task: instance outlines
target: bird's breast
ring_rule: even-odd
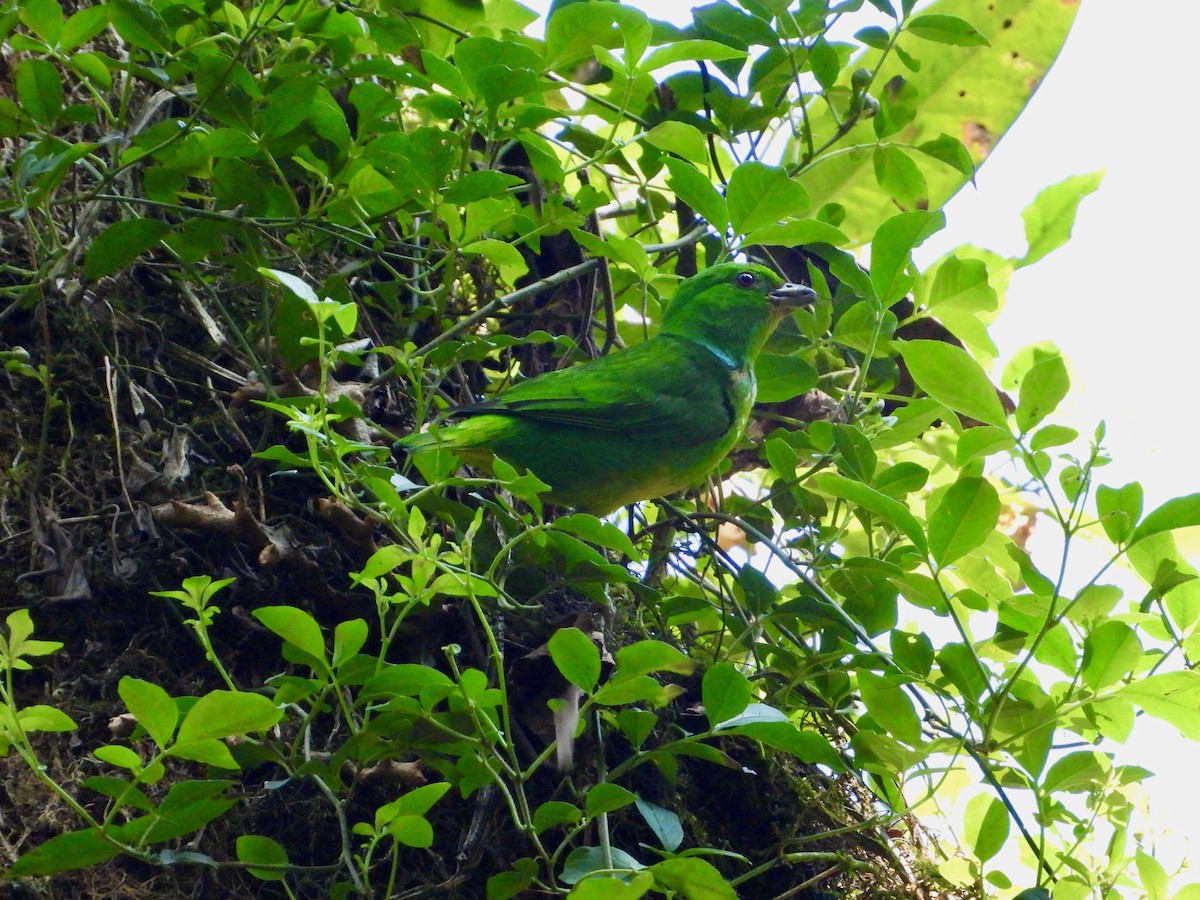
[[[748,417],[755,398],[756,390],[756,381],[752,365],[736,369],[731,372],[728,389],[728,402],[734,422],[744,425]]]

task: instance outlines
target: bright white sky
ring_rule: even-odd
[[[1107,483],[1142,482],[1148,510],[1174,496],[1200,491],[1194,389],[1200,364],[1200,290],[1193,265],[1200,254],[1200,176],[1192,95],[1200,30],[1200,5],[1192,0],[1143,0],[1137,3],[1097,0],[1083,4],[1062,54],[1017,124],[995,149],[976,180],[947,206],[948,228],[921,248],[922,264],[960,244],[971,243],[1019,257],[1025,248],[1020,212],[1041,189],[1071,175],[1106,169],[1104,184],[1081,204],[1072,241],[1045,259],[1013,276],[1005,310],[990,331],[1000,350],[999,369],[1022,345],[1052,339],[1072,364],[1072,391],[1056,419],[1089,435],[1101,418],[1107,422],[1107,445],[1116,461],[1102,472]],[[1159,773],[1146,784],[1154,830],[1168,833],[1147,845],[1173,873],[1191,837],[1190,856],[1200,864],[1200,784],[1195,747],[1188,748],[1173,728],[1144,718],[1120,761],[1142,765]],[[632,0],[655,17],[688,21],[686,0]],[[1174,888],[1200,879],[1196,871],[1172,883]],[[1188,535],[1192,555],[1200,557],[1195,535]],[[523,0],[537,10],[549,3]]]

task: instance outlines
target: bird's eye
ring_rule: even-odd
[[[739,287],[748,288],[754,286],[758,280],[752,272],[744,271],[737,274],[735,278],[735,282]]]

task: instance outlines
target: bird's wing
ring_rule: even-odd
[[[724,434],[733,423],[736,415],[726,396],[730,372],[711,353],[688,342],[655,339],[633,349],[539,377],[512,387],[494,400],[453,410],[452,416],[499,415],[609,433],[642,433],[663,440],[711,440]]]

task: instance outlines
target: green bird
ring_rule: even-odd
[[[786,283],[764,265],[725,262],[712,267],[680,284],[655,336],[636,346],[521,382],[486,402],[455,408],[447,415],[460,421],[401,439],[399,445],[411,453],[445,448],[467,463],[486,470],[493,455],[530,472],[549,485],[548,502],[603,516],[627,504],[666,495],[694,484],[718,464],[742,437],[755,397],[754,361],[777,324],[796,307],[811,304],[817,296],[808,286]]]

